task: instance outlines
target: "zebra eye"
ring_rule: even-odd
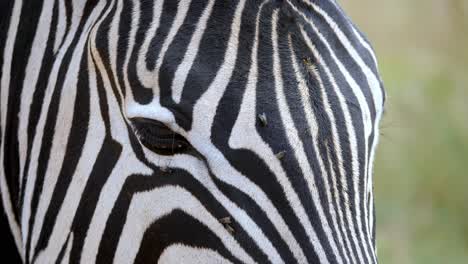
[[[190,147],[190,143],[182,136],[176,133],[162,123],[157,121],[144,118],[133,118],[132,123],[138,137],[143,145],[154,152],[161,155],[172,155],[180,153],[186,151]]]

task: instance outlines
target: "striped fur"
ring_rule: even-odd
[[[385,96],[378,73],[376,60],[370,45],[333,0],[107,0],[49,0],[43,1],[17,0],[2,2],[0,32],[1,99],[0,118],[0,183],[3,206],[17,247],[24,263],[144,263],[149,262],[178,263],[376,263],[372,168]],[[159,154],[143,143],[144,133],[136,122],[143,118],[160,122],[189,142],[190,148],[172,155]]]

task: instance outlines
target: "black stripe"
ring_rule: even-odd
[[[111,138],[107,136],[104,141],[91,173],[82,194],[82,196],[71,227],[74,233],[74,241],[70,257],[71,263],[80,263],[81,253],[86,235],[97,205],[103,186],[107,181],[117,163],[122,151],[122,145]]]
[[[22,263],[21,259],[12,234],[6,215],[3,205],[3,202],[0,202],[0,234],[2,234],[2,258],[7,259],[9,263]]]
[[[21,189],[20,198],[18,202],[21,207],[23,206],[24,197],[25,193],[24,193],[28,179],[28,172],[31,160],[30,161],[31,156],[32,146],[41,112],[46,90],[48,85],[51,71],[55,60],[55,56],[53,50],[53,45],[55,41],[58,11],[57,2],[54,7],[49,37],[45,48],[44,55],[39,72],[37,83],[33,90],[32,103],[31,101],[29,116],[27,117],[28,121],[27,134],[28,143],[23,174],[23,179],[21,183]]]
[[[322,160],[326,159],[326,148],[322,147],[320,142],[326,142],[317,138],[313,138],[308,122],[316,122],[316,126],[320,129],[327,131],[325,135],[328,140],[331,135],[330,129],[330,121],[326,115],[323,104],[323,100],[317,80],[313,77],[308,67],[317,63],[311,59],[311,55],[302,38],[298,38],[301,34],[294,17],[288,12],[280,12],[279,17],[278,33],[280,62],[282,69],[281,73],[283,81],[283,87],[287,103],[294,123],[304,150],[307,159],[312,169],[313,175],[304,175],[304,178],[313,176],[326,220],[330,225],[333,238],[336,245],[339,245],[338,235],[340,235],[340,230],[336,230],[333,225],[333,217],[331,213],[333,209],[334,204],[333,200],[328,199],[327,192],[333,193],[331,178],[330,174],[324,174],[320,168],[320,164],[318,158]],[[296,47],[295,51],[296,61],[299,67],[300,73],[305,79],[309,94],[309,98],[312,108],[308,110],[313,112],[316,120],[307,120],[306,111],[301,103],[302,102],[299,85],[299,80],[296,80],[289,44],[289,36],[291,36],[292,45]],[[338,253],[343,260],[344,256],[343,248],[338,246]],[[294,26],[287,27],[284,21],[294,20]],[[308,192],[307,188],[301,188],[304,190],[299,191],[300,196]],[[320,143],[315,149],[313,140]],[[328,179],[328,185],[325,184],[325,179]],[[334,258],[330,254],[329,259]],[[307,53],[308,57],[304,57]],[[329,253],[333,253],[330,249]]]
[[[180,186],[185,189],[197,198],[213,216],[221,217],[230,216],[220,203],[210,194],[208,190],[197,181],[188,173],[182,170],[177,169],[173,169],[170,174],[156,170],[153,175],[129,175],[126,180],[116,201],[107,222],[99,248],[98,254],[96,259],[97,263],[107,263],[113,261],[117,247],[127,216],[128,211],[133,195],[138,193],[152,190],[156,188],[173,185]],[[239,236],[245,235],[240,227],[233,223],[233,227],[235,230],[234,238],[237,240]],[[192,240],[193,245],[203,243],[203,238],[189,235],[186,239]],[[171,228],[166,228],[164,232],[171,232],[183,228],[183,226],[173,224]],[[222,244],[210,244],[211,248],[222,248]],[[220,253],[227,258],[233,260],[233,258],[222,251]],[[150,248],[140,249],[140,251],[153,251],[152,247]],[[165,244],[169,243],[171,238],[168,237]]]
[[[9,202],[12,206],[14,211],[13,213],[14,221],[18,221],[19,218],[16,206],[16,201],[12,199],[11,194],[7,199],[7,201],[0,201],[0,234],[5,234],[3,239],[4,243],[3,251],[6,255],[5,256],[17,263],[21,263],[21,259],[15,244],[14,238],[11,231],[3,204]],[[12,1],[0,1],[0,76],[0,80],[3,78],[4,54],[7,41],[8,32],[10,25],[14,2]],[[13,175],[5,174],[6,183],[6,187],[11,193],[11,184],[15,182]],[[3,141],[2,128],[3,124],[0,121],[0,147]],[[7,87],[0,87],[0,99],[3,98],[2,91],[3,89],[7,89]],[[5,156],[0,162],[6,164]],[[0,109],[0,120],[2,116],[1,106]],[[4,62],[8,64],[12,62]],[[0,190],[0,195],[2,194]]]
[[[238,54],[234,72],[226,91],[220,101],[213,124],[212,131],[212,140],[216,147],[230,163],[237,170],[262,189],[273,203],[276,208],[280,208],[279,213],[286,223],[290,223],[289,227],[294,235],[298,235],[300,233],[305,234],[304,230],[293,228],[301,226],[290,207],[280,185],[274,180],[275,176],[269,169],[268,165],[261,159],[250,151],[244,150],[234,150],[229,147],[228,141],[239,112],[243,96],[247,83],[247,78],[250,68],[251,52],[255,35],[255,19],[260,8],[253,3],[246,3],[247,5],[244,11],[240,34],[241,38],[239,42]],[[272,222],[275,219],[269,219],[267,216],[251,197],[248,196],[238,189],[229,186],[217,180],[219,186],[225,193],[229,193],[231,198],[238,206],[246,211],[250,216],[254,216],[254,220],[279,252],[286,263],[294,263],[296,261],[291,251],[286,243],[275,228]],[[266,22],[270,21],[270,10],[265,11],[266,15],[261,15],[262,20]],[[260,126],[257,128],[259,133],[264,133],[267,129]],[[270,80],[267,85],[270,89],[274,87]],[[312,262],[318,259],[308,258]],[[307,248],[303,251],[312,250]],[[245,133],[256,133],[253,131]],[[263,51],[259,49],[259,53]]]
[[[69,233],[65,242],[62,246],[60,251],[59,252],[58,256],[55,262],[55,264],[61,264],[63,260],[69,241],[70,243],[73,243],[73,241],[70,242],[69,240],[70,240],[71,237],[70,236],[71,233]]]
[[[134,97],[135,101],[141,104],[149,104],[153,99],[153,93],[151,89],[148,89],[141,84],[138,78],[137,67],[139,52],[145,39],[145,35],[153,32],[147,32],[150,27],[153,20],[153,8],[154,2],[145,1],[144,7],[140,5],[140,19],[138,25],[138,29],[135,36],[135,42],[132,52],[131,50],[128,66],[127,72],[129,81]],[[134,7],[130,1],[125,1],[121,15],[120,31],[129,31],[133,17]],[[122,47],[122,50],[126,50],[126,47]]]
[[[61,66],[59,70],[57,82],[54,88],[55,88],[53,92],[51,102],[47,111],[47,115],[38,162],[37,176],[33,195],[31,203],[31,214],[28,225],[30,235],[27,239],[26,249],[27,260],[29,257],[30,252],[29,250],[32,236],[31,232],[34,225],[37,208],[40,196],[41,196],[45,175],[49,164],[49,160],[53,137],[55,132],[55,125],[57,121],[58,108],[59,108],[64,81],[68,72],[70,63],[72,59],[74,51],[83,32],[85,24],[91,13],[92,13],[96,3],[93,1],[88,1],[83,11],[83,15],[76,33],[70,46],[67,50],[61,62]]]
[[[148,227],[145,233],[136,257],[134,263],[156,263],[163,252],[168,246],[179,243],[181,244],[198,248],[211,248],[216,244],[216,252],[228,260],[233,263],[242,263],[241,261],[235,258],[223,244],[221,240],[215,235],[205,226],[189,215],[185,214],[182,210],[175,210],[169,214],[159,219]]]
[[[185,120],[181,118],[177,119],[177,123],[185,130],[190,130],[192,125],[193,107],[205,91],[207,90],[214,79],[224,60],[225,53],[227,48],[227,43],[230,37],[232,24],[234,17],[234,13],[238,4],[236,1],[216,1],[214,5],[213,10],[207,24],[207,30],[204,32],[196,58],[185,82],[191,85],[182,91],[181,101],[184,104],[179,113]]]
[[[346,225],[350,228],[353,228],[356,233],[357,239],[363,239],[370,235],[365,227],[364,223],[365,196],[364,183],[367,179],[365,177],[365,159],[366,155],[365,146],[366,139],[364,133],[364,122],[362,118],[362,110],[358,101],[351,88],[338,66],[334,61],[324,44],[314,33],[308,33],[312,41],[321,52],[321,56],[328,62],[328,66],[333,75],[338,87],[345,97],[352,123],[350,128],[355,131],[357,146],[356,152],[359,165],[358,183],[358,193],[354,192],[354,185],[355,181],[350,163],[345,163],[346,179],[347,177],[350,209],[352,215],[357,217],[356,207],[362,212],[361,220],[362,224],[360,229],[356,220],[353,227]],[[368,92],[365,96],[371,112],[371,120],[375,120],[375,109],[366,78],[363,74],[359,67],[344,49],[334,33],[330,31],[328,26],[323,19],[317,19],[314,17],[309,19],[315,20],[315,23],[329,43],[335,43],[339,46],[333,49],[339,60],[343,62],[347,69],[358,84],[360,89],[364,92]],[[344,161],[351,161],[351,146],[349,142],[350,134],[346,134],[340,141],[345,143],[342,147],[342,157]],[[346,127],[344,122],[337,122],[340,132],[346,132]],[[360,204],[355,204],[355,195],[359,195]],[[360,251],[364,253],[364,244],[354,245],[361,247]],[[359,231],[362,231],[365,237],[360,238]],[[366,243],[368,252],[371,252],[370,245]],[[339,104],[337,101],[337,106],[332,109],[339,109]]]
[[[24,3],[21,9],[21,14],[13,52],[10,78],[7,115],[4,139],[4,163],[5,173],[10,191],[11,201],[18,201],[19,187],[19,152],[18,133],[19,119],[18,114],[20,110],[20,98],[23,88],[23,84],[27,62],[31,51],[32,44],[37,27],[37,23],[42,9],[42,3],[39,1]],[[19,219],[19,215],[15,213],[16,221]],[[28,19],[22,19],[26,17]],[[3,89],[9,89],[5,87]]]
[[[186,119],[183,114],[179,113],[177,110],[184,107],[185,101],[183,101],[181,106],[177,105],[172,99],[172,85],[175,73],[180,65],[186,53],[191,52],[196,52],[193,50],[188,50],[188,46],[194,33],[195,33],[196,28],[203,11],[208,6],[197,1],[192,1],[191,5],[182,25],[168,49],[165,56],[160,70],[158,74],[159,78],[159,87],[161,91],[160,96],[160,101],[161,105],[171,110],[179,124],[183,127],[187,127]],[[197,89],[192,83],[186,82],[187,86],[183,89]]]
[[[88,60],[86,55],[84,55],[81,63],[77,86],[78,87],[82,87],[76,96],[76,103],[74,107],[72,125],[64,157],[63,166],[57,179],[57,182],[52,195],[51,200],[44,218],[44,225],[41,230],[39,238],[34,252],[38,252],[46,247],[51,234],[56,223],[56,218],[63,204],[64,199],[77,166],[82,154],[83,148],[88,131],[90,110],[90,94],[87,70],[88,68]]]

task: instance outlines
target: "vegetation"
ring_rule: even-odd
[[[341,0],[343,7],[374,44],[380,64],[380,69],[388,94],[387,111],[382,124],[382,135],[377,155],[374,175],[376,198],[378,251],[380,262],[385,264],[440,263],[467,263],[468,257],[468,48],[468,0],[429,1],[425,0]]]

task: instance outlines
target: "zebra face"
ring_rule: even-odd
[[[56,52],[57,68],[65,67],[64,82],[48,85],[64,91],[51,100],[59,105],[51,134],[54,143],[40,145],[40,151],[27,144],[20,143],[20,168],[35,158],[34,153],[50,152],[50,157],[41,162],[48,163],[48,171],[38,175],[39,183],[35,184],[33,169],[26,170],[20,221],[23,254],[27,261],[42,263],[69,259],[89,263],[99,262],[142,263],[159,261],[163,263],[269,263],[376,263],[372,182],[372,165],[384,97],[372,48],[333,1],[269,1],[169,0],[141,1],[133,0],[75,4],[70,29]],[[45,110],[39,114],[39,126],[48,114]],[[48,32],[49,27],[38,24],[38,32]],[[35,84],[26,84],[24,89],[36,89]],[[28,121],[28,115],[21,112],[20,119]],[[28,137],[19,130],[19,139]],[[42,75],[46,83],[53,79]]]
[[[123,7],[120,23],[126,23],[126,31],[118,30],[118,36],[108,32],[104,24],[97,28],[95,46],[99,46],[100,34],[115,40],[96,52],[101,57],[111,53],[110,47],[126,39],[126,56],[117,48],[117,60],[114,66],[109,55],[109,67],[120,82],[121,108],[128,129],[123,129],[132,143],[132,153],[139,153],[127,163],[139,160],[150,172],[151,184],[132,189],[123,230],[116,255],[137,244],[142,248],[160,247],[161,251],[176,240],[174,230],[180,228],[186,232],[183,242],[203,248],[216,249],[221,256],[249,262],[256,261],[316,263],[371,263],[375,261],[374,245],[372,187],[370,172],[382,97],[382,93],[372,52],[367,44],[334,4],[324,3],[322,7],[313,3],[241,1],[216,1],[196,2],[156,1],[152,4],[135,2]],[[133,225],[143,225],[142,231],[136,237]],[[198,229],[198,235],[188,235]],[[183,223],[191,224],[184,230]]]

